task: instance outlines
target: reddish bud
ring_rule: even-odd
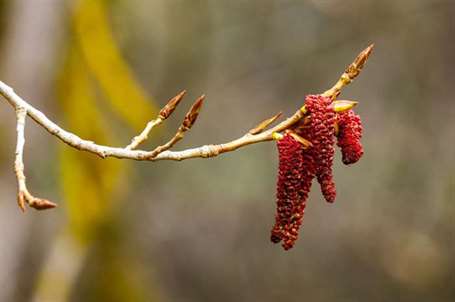
[[[164,120],[168,118],[173,112],[181,101],[186,93],[185,89],[184,91],[181,92],[176,96],[168,101],[168,103],[163,107],[159,113],[159,117]]]
[[[352,64],[348,66],[345,72],[348,76],[349,80],[351,80],[358,76],[358,75],[363,68],[365,64],[372,52],[375,44],[371,44],[358,55]]]
[[[34,208],[37,210],[44,210],[51,209],[57,207],[57,204],[54,203],[49,201],[50,200],[36,198],[30,203],[30,207]]]
[[[205,95],[203,95],[200,97],[195,101],[190,109],[186,115],[182,124],[182,126],[185,130],[185,131],[189,129],[193,126],[197,119],[200,111],[202,107],[204,99],[205,99]]]

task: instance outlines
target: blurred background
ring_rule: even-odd
[[[144,147],[149,149],[171,137],[193,99],[205,92],[207,100],[197,124],[176,149],[231,140],[278,111],[291,115],[302,103],[305,94],[321,92],[330,87],[357,53],[374,41],[376,48],[362,75],[343,92],[343,98],[359,100],[357,110],[363,118],[365,156],[353,167],[342,166],[339,153],[334,167],[338,194],[336,204],[326,204],[315,185],[306,212],[304,227],[295,248],[286,253],[268,240],[274,219],[277,152],[273,143],[258,144],[208,160],[197,159],[180,162],[139,162],[100,158],[68,148],[29,120],[26,131],[26,173],[32,193],[59,203],[59,209],[22,214],[16,206],[16,184],[13,169],[15,142],[15,118],[11,108],[4,101],[0,116],[0,301],[455,301],[455,103],[452,96],[455,77],[455,2],[451,0],[264,0],[258,1],[150,0],[0,0],[0,79],[59,124],[85,138],[112,145],[126,145],[170,98],[185,88],[189,94],[169,121],[154,134]]]

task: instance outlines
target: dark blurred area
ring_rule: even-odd
[[[274,143],[257,144],[211,159],[198,159],[179,162],[132,162],[112,159],[106,160],[71,150],[28,119],[25,158],[29,189],[60,204],[59,208],[48,212],[29,211],[23,215],[16,207],[16,186],[13,168],[15,141],[15,117],[6,101],[0,113],[0,294],[0,301],[408,301],[455,301],[455,106],[452,89],[455,82],[455,3],[451,0],[304,0],[221,1],[145,0],[0,0],[0,80],[14,87],[15,91],[59,124],[81,136],[111,145],[127,145],[146,123],[148,117],[184,88],[189,94],[169,121],[143,147],[148,150],[172,136],[192,100],[205,92],[208,97],[197,124],[175,149],[228,141],[239,136],[265,118],[282,110],[287,116],[301,106],[305,95],[329,89],[353,58],[372,42],[376,49],[359,78],[343,92],[342,98],[360,101],[356,109],[364,121],[364,158],[354,166],[345,167],[338,152],[334,169],[338,195],[335,204],[327,204],[314,185],[299,240],[293,250],[286,252],[268,240],[274,218],[277,153]]]

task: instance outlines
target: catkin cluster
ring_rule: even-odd
[[[283,249],[287,250],[293,247],[298,237],[298,233],[303,221],[304,212],[313,179],[316,178],[321,187],[321,191],[327,202],[335,202],[336,192],[332,168],[333,164],[335,139],[337,139],[337,145],[341,148],[343,164],[352,164],[359,160],[363,153],[363,149],[360,141],[362,134],[362,127],[360,119],[351,109],[337,114],[333,108],[331,99],[320,95],[308,95],[305,101],[305,107],[309,116],[309,120],[293,129],[294,133],[308,140],[312,146],[308,148],[294,138],[289,132],[284,135],[283,139],[277,141],[279,157],[279,162],[276,197],[277,201],[277,211],[275,217],[275,224],[271,232],[271,241],[275,243],[282,242]]]

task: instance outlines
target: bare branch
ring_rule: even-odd
[[[264,121],[241,137],[226,143],[205,145],[181,151],[174,151],[168,150],[184,137],[185,132],[193,126],[197,118],[205,96],[200,97],[193,105],[185,117],[181,125],[174,136],[166,144],[156,147],[153,151],[135,150],[139,145],[146,140],[152,129],[160,124],[171,115],[184,96],[185,91],[172,98],[160,112],[157,118],[149,122],[141,133],[133,139],[127,147],[114,147],[102,145],[81,138],[74,134],[63,129],[53,122],[42,113],[16,94],[11,87],[0,81],[0,93],[11,106],[16,110],[17,120],[17,143],[15,169],[19,186],[18,201],[20,208],[24,210],[26,204],[37,209],[45,209],[57,206],[46,200],[33,197],[26,189],[23,159],[23,150],[25,142],[24,131],[26,115],[30,116],[36,123],[68,145],[79,150],[96,154],[102,158],[111,157],[147,161],[172,160],[178,161],[193,158],[204,158],[213,157],[223,153],[234,151],[241,147],[261,142],[270,141],[282,137],[281,132],[303,126],[308,123],[311,118],[304,105],[300,108],[294,114],[275,126],[266,130],[282,113],[276,115]],[[350,83],[354,78],[358,76],[372,51],[373,44],[359,54],[353,63],[349,65],[335,85],[322,95],[335,99],[340,93],[342,88]],[[356,103],[349,101],[341,101],[333,105],[340,111],[353,107]],[[294,137],[307,147],[312,146],[310,142],[292,132]]]
[[[216,145],[206,145],[195,148],[182,151],[166,151],[161,153],[154,157],[151,157],[153,151],[135,150],[128,150],[125,148],[105,146],[81,138],[74,134],[63,129],[48,118],[40,111],[35,108],[17,95],[11,87],[0,81],[0,94],[15,108],[19,107],[24,108],[32,119],[50,133],[58,138],[65,143],[72,147],[82,151],[86,151],[97,155],[102,158],[111,157],[126,159],[155,161],[162,160],[181,160],[199,157],[203,158],[215,156],[222,153],[232,151],[244,146],[260,142],[268,141],[272,140],[272,133],[282,131],[288,128],[298,121],[304,116],[304,112],[299,109],[295,114],[271,129],[257,135],[245,135],[240,138],[224,144]]]
[[[305,116],[306,111],[304,107],[296,111],[293,115],[269,130],[255,135],[247,134],[237,139],[227,143],[218,145],[207,145],[182,151],[166,151],[161,153],[154,157],[151,157],[153,151],[131,150],[124,148],[106,146],[97,144],[91,141],[85,140],[63,129],[46,117],[43,113],[32,106],[16,94],[12,88],[0,81],[0,94],[15,108],[21,107],[25,109],[28,115],[51,134],[55,136],[67,144],[76,149],[93,153],[103,158],[108,157],[113,157],[125,159],[144,160],[154,161],[161,160],[180,160],[198,157],[209,157],[238,149],[240,147],[260,142],[268,141],[272,140],[272,133],[282,131],[288,128]],[[323,93],[324,95],[333,97],[339,94],[340,90],[348,83],[347,78],[351,79],[352,75],[358,76],[352,71],[349,75],[345,72],[335,86]],[[370,52],[372,45],[360,54],[347,70],[351,70],[356,65],[359,72]],[[355,62],[361,62],[361,65]]]

